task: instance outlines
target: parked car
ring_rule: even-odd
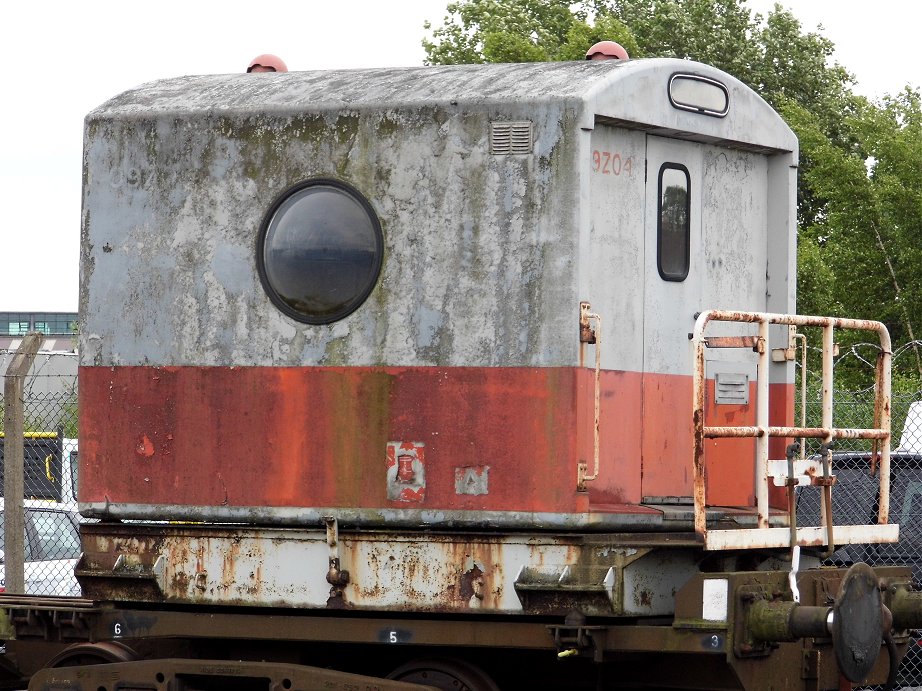
[[[907,565],[912,567],[914,580],[922,585],[922,401],[910,404],[898,447],[890,453],[890,475],[889,522],[900,524],[900,541],[894,544],[864,545],[848,545],[837,550],[831,560],[845,565],[862,560],[872,565],[881,564]],[[872,458],[870,452],[835,452],[832,456],[832,467],[836,480],[833,490],[833,514],[838,524],[872,524],[877,522],[879,478],[871,474]],[[820,525],[821,491],[819,487],[800,488],[797,507],[797,521],[799,525]]]
[[[26,593],[59,596],[79,596],[81,591],[74,574],[74,568],[80,553],[80,543],[78,531],[78,516],[76,512],[56,502],[33,500],[25,500],[25,565],[24,572]],[[0,498],[0,590],[5,590],[6,582],[4,551],[4,526],[5,510],[4,501]]]
[[[892,544],[847,545],[837,549],[827,563],[846,566],[862,561],[872,565],[910,565],[916,587],[922,586],[922,448],[922,404],[913,404],[906,422],[899,447],[890,454],[890,500],[889,521],[900,525],[900,541]],[[833,490],[833,513],[837,524],[871,524],[877,521],[879,494],[879,477],[871,475],[872,461],[870,452],[837,452],[832,455],[832,467],[836,480]],[[922,631],[915,631],[900,667],[897,686],[922,686]],[[797,516],[798,525],[820,525],[821,490],[817,487],[802,488],[798,495]]]

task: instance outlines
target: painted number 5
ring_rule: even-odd
[[[398,643],[398,636],[396,631],[390,631],[388,641],[389,639],[389,643]]]

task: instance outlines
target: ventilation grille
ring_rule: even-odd
[[[529,121],[507,121],[503,122],[492,122],[490,133],[490,152],[494,155],[523,154],[531,154],[533,149],[533,124]]]
[[[749,401],[749,376],[745,374],[717,372],[715,376],[716,404],[748,405]]]

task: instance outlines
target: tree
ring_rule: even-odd
[[[840,128],[857,145],[851,149],[840,145],[824,132],[817,116],[794,103],[785,103],[782,112],[799,134],[802,148],[814,163],[803,175],[824,213],[800,228],[799,240],[800,266],[798,286],[802,308],[805,302],[815,313],[843,313],[877,319],[887,324],[895,344],[916,340],[922,328],[922,253],[918,240],[922,231],[922,110],[919,92],[908,89],[894,97],[886,97],[878,104],[866,103],[841,118]],[[902,374],[922,379],[922,356],[916,348],[913,357],[899,363]],[[823,276],[823,288],[817,289],[816,277]]]
[[[587,1],[572,3],[565,0],[460,0],[448,4],[443,25],[432,32],[432,40],[424,39],[423,44],[427,55],[426,64],[469,64],[493,62],[528,62],[582,59],[587,48],[598,40],[606,39],[618,41],[631,53],[638,53],[636,41],[627,26],[612,14],[600,15],[592,26],[586,21],[595,4]],[[430,31],[432,25],[427,22],[425,28]]]
[[[619,17],[626,22],[635,36],[641,50],[637,57],[667,57],[688,58],[716,66],[752,85],[752,79],[747,79],[747,75],[760,59],[758,46],[749,39],[756,28],[750,11],[737,0],[610,0],[595,4],[598,12]]]

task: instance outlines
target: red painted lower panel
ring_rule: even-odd
[[[81,438],[81,502],[255,506],[334,506],[481,510],[574,511],[580,498],[576,490],[576,461],[587,454],[577,443],[579,417],[578,397],[592,373],[572,368],[349,368],[83,367],[80,373]]]
[[[591,484],[589,496],[576,491],[577,462],[593,463],[593,378],[591,370],[576,368],[356,368],[170,367],[82,367],[80,371],[81,459],[80,502],[94,503],[217,506],[323,507],[580,513],[594,507],[637,504],[645,494],[691,495],[691,378],[622,372],[602,372],[600,478]],[[735,500],[754,493],[743,472],[731,484],[715,484],[713,499]]]
[[[692,383],[690,376],[644,375],[643,420],[643,497],[690,497],[693,480],[693,470],[690,460],[693,450],[693,428],[690,410]],[[705,446],[705,462],[707,470],[707,500],[709,505],[746,507],[755,505],[755,465],[756,443],[754,438],[706,439]],[[749,405],[715,404],[714,380],[707,380],[705,418],[707,426],[751,426],[756,424],[756,382],[750,382]],[[778,384],[769,386],[769,421],[771,425],[788,426],[793,423],[793,385]],[[770,458],[784,458],[784,448],[791,440],[777,439],[770,442]],[[771,506],[785,507],[787,499],[784,492],[770,491]]]

